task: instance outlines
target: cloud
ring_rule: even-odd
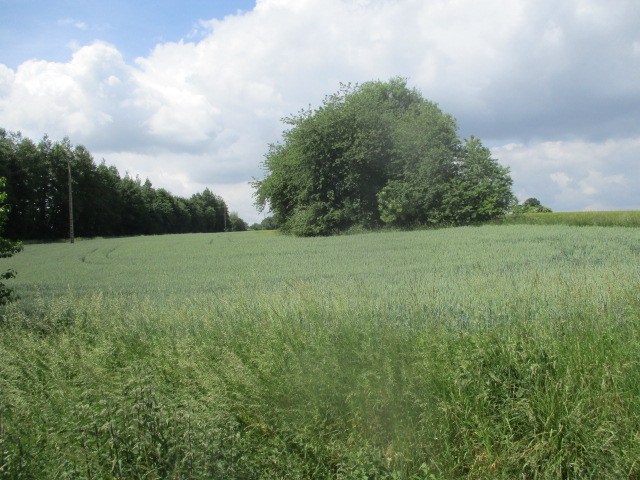
[[[566,190],[574,181],[574,179],[570,177],[564,172],[555,172],[550,174],[549,173],[549,178],[562,190]]]
[[[238,204],[229,206],[252,222],[256,216],[246,181],[261,176],[260,163],[269,143],[279,140],[283,126],[280,119],[309,105],[318,106],[325,95],[337,91],[340,82],[361,82],[400,75],[458,119],[462,135],[478,134],[502,162],[511,166],[518,195],[536,196],[558,210],[581,209],[596,202],[618,208],[639,208],[640,201],[631,186],[639,154],[640,108],[639,3],[633,0],[615,0],[606,4],[590,0],[531,0],[443,1],[405,0],[258,0],[254,9],[217,20],[204,20],[184,41],[160,43],[148,55],[126,64],[117,47],[100,41],[76,49],[70,62],[26,61],[14,71],[0,65],[0,126],[37,138],[46,132],[54,139],[68,135],[123,171],[150,177],[153,183],[185,196],[194,189],[214,185],[234,196]]]
[[[29,134],[38,136],[46,132],[56,137],[69,136],[84,139],[92,139],[92,134],[113,124],[115,118],[121,116],[120,106],[122,99],[126,97],[129,69],[116,49],[104,43],[97,42],[90,46],[81,48],[74,53],[71,61],[67,63],[55,63],[43,61],[30,60],[24,63],[15,71],[4,68],[5,73],[0,79],[0,91],[5,92],[0,99],[0,116],[3,124],[10,128],[20,128]]]
[[[58,25],[65,27],[67,26],[71,26],[77,29],[84,31],[88,30],[88,26],[85,22],[76,20],[71,18],[66,18],[64,19],[58,20]]]
[[[638,209],[640,205],[640,192],[637,187],[637,180],[640,176],[640,136],[628,139],[612,139],[601,143],[580,141],[545,142],[522,144],[509,144],[491,149],[492,153],[502,164],[510,167],[518,198],[522,201],[530,197],[536,197],[544,204],[558,211],[568,211],[594,209],[603,210],[627,210]]]

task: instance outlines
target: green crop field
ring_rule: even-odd
[[[86,240],[72,244],[33,244],[13,258],[0,260],[0,269],[15,268],[19,277],[8,282],[22,299],[3,309],[0,329],[0,478],[147,479],[511,479],[640,478],[640,230],[635,228],[514,225],[498,225],[411,232],[389,232],[322,238],[297,238],[266,232],[204,234]]]
[[[640,227],[640,211],[587,211],[583,212],[565,212],[543,213],[529,213],[514,215],[507,215],[500,220],[500,223],[507,224],[555,225],[586,226],[611,226]]]

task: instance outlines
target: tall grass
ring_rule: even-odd
[[[30,245],[10,263],[18,270],[23,301],[6,309],[0,332],[0,474],[1,478],[338,478],[342,479],[509,478],[640,478],[640,356],[638,345],[640,318],[640,233],[633,229],[505,226],[308,239],[259,234],[203,235],[104,240],[67,245]]]
[[[640,227],[640,211],[592,211],[588,212],[565,212],[543,213],[529,213],[514,215],[507,215],[500,220],[500,223],[507,224],[553,225],[588,226],[603,226]]]

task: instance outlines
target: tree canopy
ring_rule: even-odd
[[[25,240],[32,239],[40,240],[66,238],[69,230],[68,166],[71,170],[73,197],[74,229],[76,235],[88,237],[99,236],[202,232],[217,232],[242,227],[241,218],[231,218],[224,200],[207,189],[187,199],[175,196],[163,188],[156,189],[148,179],[143,182],[139,177],[121,176],[116,168],[105,163],[96,164],[88,150],[82,146],[72,146],[68,138],[54,143],[46,136],[37,144],[17,133],[10,133],[0,127],[0,177],[6,177],[6,200],[7,206],[5,235],[9,238]]]
[[[259,223],[252,224],[249,228],[252,230],[275,230],[279,228],[279,226],[276,222],[273,216],[267,216]]]
[[[532,198],[528,198],[520,205],[516,205],[513,209],[513,214],[532,213],[551,213],[552,209],[548,207],[541,204],[540,200],[534,197]]]
[[[408,88],[405,79],[395,78],[387,82],[375,81],[356,86],[342,85],[337,93],[326,97],[320,108],[304,110],[283,120],[290,128],[284,132],[282,141],[269,146],[263,165],[266,174],[263,179],[254,181],[256,206],[261,209],[269,208],[284,231],[306,236],[331,234],[357,225],[369,228],[384,225],[406,226],[419,225],[466,224],[487,220],[507,212],[515,202],[511,189],[512,182],[508,169],[501,166],[475,136],[462,141],[458,136],[455,118],[441,111],[436,104],[425,99],[417,90]]]
[[[12,256],[22,250],[22,244],[19,242],[12,241],[5,238],[0,238],[0,258],[7,258]],[[0,232],[1,232],[7,220],[8,214],[8,208],[5,203],[7,196],[5,189],[5,179],[0,177]],[[0,305],[4,305],[12,300],[13,289],[6,287],[3,282],[0,282]],[[0,274],[0,279],[5,280],[15,278],[16,272],[10,269]]]

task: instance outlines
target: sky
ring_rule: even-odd
[[[555,211],[604,210],[640,210],[640,4],[639,0],[319,0],[156,0],[0,0],[0,127],[38,141],[46,134],[55,141],[68,136],[73,144],[84,144],[97,160],[117,167],[121,174],[149,178],[154,186],[185,197],[209,188],[250,224],[266,216],[254,209],[250,180],[265,177],[262,163],[269,144],[279,141],[286,126],[280,120],[309,106],[319,107],[324,97],[337,91],[342,84],[401,77],[457,120],[461,137],[478,136],[502,165],[510,167],[514,192],[521,202],[533,196]]]

